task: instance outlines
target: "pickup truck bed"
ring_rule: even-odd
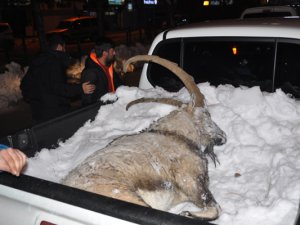
[[[210,223],[180,216],[146,207],[139,206],[131,203],[121,201],[48,181],[25,175],[18,177],[13,176],[4,172],[0,174],[0,224],[18,225],[20,224],[33,225],[47,225],[64,224],[68,225],[91,224],[108,224],[125,225],[129,224],[170,225],[209,225]],[[65,140],[73,135],[75,131],[83,125],[87,120],[94,119],[100,107],[100,102],[86,108],[80,109],[60,117],[4,137],[0,138],[1,143],[23,150],[30,158],[43,148],[52,148],[56,146],[59,141]]]

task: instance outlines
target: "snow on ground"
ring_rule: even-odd
[[[222,213],[219,219],[213,222],[222,225],[283,225],[292,225],[296,217],[300,196],[300,103],[291,98],[278,89],[275,93],[262,93],[258,87],[248,88],[235,88],[229,85],[214,87],[205,82],[198,85],[206,97],[208,108],[214,121],[226,132],[228,139],[226,145],[215,147],[220,163],[216,168],[210,160],[209,162],[210,188],[215,198],[222,208]],[[152,122],[174,110],[174,107],[155,103],[138,104],[126,111],[125,107],[127,103],[134,99],[142,97],[171,97],[187,101],[189,100],[189,96],[185,89],[171,94],[159,88],[151,90],[143,90],[133,87],[120,87],[115,94],[109,94],[103,97],[107,100],[118,99],[115,103],[107,105],[101,107],[94,122],[89,121],[70,138],[55,149],[44,149],[33,158],[29,159],[26,174],[53,181],[58,182],[72,169],[91,153],[104,147],[115,138],[125,134],[130,134],[138,132],[149,126]]]
[[[22,95],[19,87],[20,85],[21,80],[24,75],[24,71],[22,67],[18,64],[14,62],[10,62],[12,63],[6,65],[4,73],[0,74],[0,107],[1,111],[4,111],[13,106],[22,98]]]

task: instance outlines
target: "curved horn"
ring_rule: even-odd
[[[195,97],[195,106],[198,107],[203,107],[204,105],[204,97],[195,83],[193,77],[187,73],[175,63],[157,56],[151,55],[138,55],[129,59],[125,62],[123,67],[123,71],[126,72],[126,69],[129,64],[139,61],[143,61],[152,62],[159,64],[165,67],[175,74],[184,84],[191,96],[194,95]]]
[[[159,99],[153,98],[139,98],[141,99],[137,99],[132,101],[127,104],[126,109],[127,110],[132,106],[139,103],[149,102],[162,103],[179,107],[181,107],[183,103],[181,101],[169,98],[157,98]]]

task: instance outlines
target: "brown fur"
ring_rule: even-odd
[[[189,114],[183,109],[173,112],[152,125],[148,130],[139,134],[128,136],[124,136],[117,139],[105,148],[96,152],[71,172],[63,181],[64,184],[110,197],[135,203],[141,205],[146,205],[163,210],[168,210],[178,204],[184,202],[192,202],[200,208],[204,210],[198,213],[190,213],[196,217],[215,219],[218,215],[218,206],[208,188],[208,179],[207,160],[205,155],[201,149],[208,143],[215,138],[223,138],[225,143],[225,135],[222,131],[217,129],[218,133],[206,134],[199,136],[199,129]],[[203,212],[207,209],[207,217]],[[175,120],[179,124],[174,124]]]

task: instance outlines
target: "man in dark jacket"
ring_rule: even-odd
[[[29,103],[31,107],[32,115],[34,122],[41,122],[61,115],[70,111],[70,105],[69,98],[72,97],[79,96],[83,93],[87,94],[92,93],[95,87],[87,82],[82,84],[68,84],[65,72],[70,63],[71,57],[65,53],[65,44],[62,38],[57,35],[53,35],[48,41],[49,49],[38,56],[31,64],[28,71],[22,80],[21,85],[22,94],[25,101]]]
[[[118,75],[114,74],[113,67],[113,63],[115,60],[115,51],[112,43],[108,41],[98,42],[95,47],[91,52],[85,63],[85,68],[82,72],[81,77],[81,83],[88,82],[95,85],[96,87],[95,91],[91,94],[83,94],[82,101],[83,106],[91,104],[100,100],[103,95],[109,92],[115,92],[116,88],[121,85],[121,81]]]

